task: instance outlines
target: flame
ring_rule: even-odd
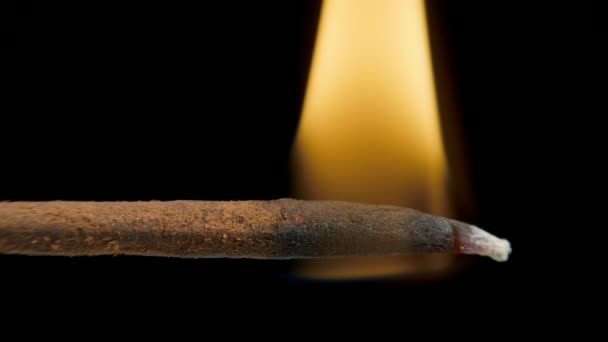
[[[294,188],[297,197],[308,199],[341,200],[402,205],[445,216],[449,211],[445,185],[446,161],[442,140],[433,78],[424,4],[424,0],[324,0],[301,120],[294,147]],[[412,269],[416,263],[401,257],[368,262],[365,273],[397,273]],[[323,277],[329,277],[326,261],[318,261],[318,274]],[[362,262],[351,263],[352,275],[361,276]],[[340,277],[349,275],[347,270],[337,270],[333,262],[333,274]],[[310,262],[305,268],[310,276],[312,268]]]

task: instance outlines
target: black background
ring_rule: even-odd
[[[289,152],[299,117],[321,1],[226,1],[184,6],[152,3],[132,4],[26,4],[8,13],[2,79],[0,200],[141,200],[206,199],[210,200],[271,199],[289,196]],[[436,67],[451,73],[438,75],[440,81],[449,82],[439,94],[443,109],[458,112],[476,205],[475,223],[511,240],[514,250],[510,261],[502,264],[480,259],[478,266],[444,282],[417,284],[389,281],[331,283],[303,281],[289,276],[289,262],[237,260],[188,260],[134,257],[75,258],[0,256],[2,293],[13,293],[24,301],[18,308],[37,311],[66,306],[76,312],[111,308],[118,317],[147,313],[168,321],[186,307],[220,316],[242,313],[250,317],[263,309],[279,316],[310,309],[320,314],[346,309],[357,314],[382,313],[388,307],[404,314],[439,316],[465,311],[477,319],[497,317],[533,326],[526,318],[563,303],[547,292],[547,285],[561,282],[567,256],[548,263],[545,252],[556,249],[546,239],[545,234],[561,235],[569,226],[554,218],[563,194],[571,185],[567,177],[556,182],[551,176],[581,156],[557,143],[571,136],[582,108],[565,120],[570,129],[562,132],[564,118],[556,112],[567,107],[567,74],[589,71],[568,59],[573,50],[586,50],[585,32],[595,32],[598,22],[585,18],[592,10],[582,6],[574,8],[485,1],[458,2],[430,1],[430,14]],[[576,18],[576,24],[565,24],[565,15]]]

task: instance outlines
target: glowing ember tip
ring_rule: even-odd
[[[450,220],[453,229],[454,237],[454,249],[456,253],[467,254],[474,254],[483,256],[487,256],[497,261],[502,262],[507,261],[511,251],[511,246],[509,241],[497,237],[483,230],[478,227],[454,220]]]

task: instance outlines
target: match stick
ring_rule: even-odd
[[[110,202],[0,202],[0,253],[9,254],[78,256],[93,255],[134,255],[197,258],[203,257],[266,258],[275,259],[430,253],[477,254],[491,257],[498,261],[506,261],[511,250],[509,242],[498,238],[474,226],[454,220],[423,213],[412,209],[392,206],[326,201],[304,201],[289,199],[268,201],[192,201]]]

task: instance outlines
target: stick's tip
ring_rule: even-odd
[[[475,254],[487,256],[497,261],[502,262],[507,261],[511,252],[511,246],[509,241],[497,237],[475,226],[470,225],[468,235],[468,248],[463,248],[463,253],[470,254]]]

